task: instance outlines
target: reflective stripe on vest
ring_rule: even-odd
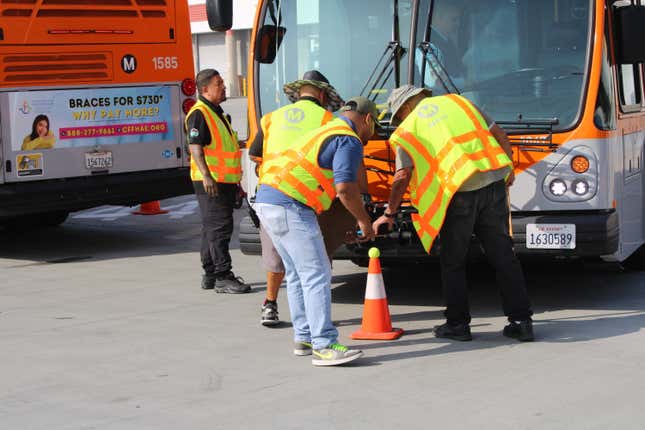
[[[454,94],[423,99],[395,131],[390,140],[393,146],[400,145],[407,152],[414,163],[414,170],[410,184],[411,200],[419,213],[412,216],[413,224],[424,247],[428,253],[442,226],[448,206],[453,196],[467,179],[474,173],[495,170],[512,165],[512,162],[488,129],[487,124],[473,105],[463,97]]]
[[[195,110],[199,110],[203,115],[208,125],[211,137],[211,143],[203,149],[206,164],[214,180],[221,183],[240,183],[242,173],[241,166],[241,156],[236,137],[231,134],[222,119],[206,104],[199,100],[191,109],[187,115],[186,120],[186,124],[189,117]],[[202,181],[203,177],[193,158],[191,156],[190,167],[191,181]]]
[[[261,122],[261,126],[264,138],[263,143],[263,151],[262,162],[267,161],[286,150],[293,144],[293,142],[308,132],[324,125],[333,119],[333,114],[311,101],[307,100],[301,100],[291,105],[285,106],[279,109],[262,117]],[[263,163],[260,167],[259,176],[262,177],[264,170]]]
[[[294,142],[289,148],[268,160],[264,162],[266,168],[259,182],[277,189],[296,200],[312,208],[318,213],[328,209],[336,196],[332,169],[322,169],[318,163],[318,156],[323,143],[331,137],[342,135],[352,136],[358,139],[357,135],[347,123],[340,119],[336,119],[319,128],[313,130]]]

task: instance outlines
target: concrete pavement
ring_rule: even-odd
[[[76,214],[59,229],[21,233],[0,233],[0,425],[2,429],[301,429],[371,428],[596,429],[642,429],[645,416],[640,400],[645,393],[645,380],[641,362],[645,352],[645,275],[605,265],[533,264],[525,268],[535,309],[537,343],[521,344],[500,336],[504,321],[493,277],[487,268],[471,269],[474,342],[460,343],[434,338],[430,329],[442,320],[439,274],[436,266],[384,273],[394,325],[407,331],[401,339],[393,342],[349,341],[349,336],[360,324],[366,270],[345,262],[334,262],[333,313],[344,343],[365,350],[365,358],[343,368],[313,368],[309,358],[291,355],[291,329],[288,323],[274,330],[259,325],[259,309],[264,293],[264,275],[257,257],[241,256],[235,241],[232,246],[236,273],[253,285],[253,293],[236,297],[199,289],[199,224],[192,195],[161,202],[164,207],[175,206],[169,215],[134,217],[121,208],[100,208]],[[282,318],[289,319],[285,290],[278,299]]]

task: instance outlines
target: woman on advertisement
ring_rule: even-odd
[[[26,151],[31,150],[50,149],[54,147],[55,141],[55,137],[50,130],[50,125],[49,118],[45,115],[40,114],[36,116],[33,122],[31,134],[24,137],[21,150]]]

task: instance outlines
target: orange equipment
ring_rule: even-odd
[[[162,210],[160,207],[160,202],[157,200],[151,202],[141,203],[139,210],[132,212],[133,214],[140,215],[153,215],[164,214],[170,212],[167,210]]]
[[[392,328],[390,315],[384,285],[380,262],[379,258],[380,252],[378,248],[371,248],[368,254],[370,258],[367,278],[362,327],[351,335],[351,339],[384,340],[391,340],[399,338],[403,333],[403,329],[397,328]]]

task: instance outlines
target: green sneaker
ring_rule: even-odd
[[[334,343],[323,349],[317,350],[313,350],[312,364],[315,366],[333,366],[347,363],[360,358],[363,354],[361,350],[351,350],[345,346],[337,343]]]
[[[312,354],[312,344],[307,342],[294,342],[294,352],[293,350],[294,355],[299,356],[307,356]]]

